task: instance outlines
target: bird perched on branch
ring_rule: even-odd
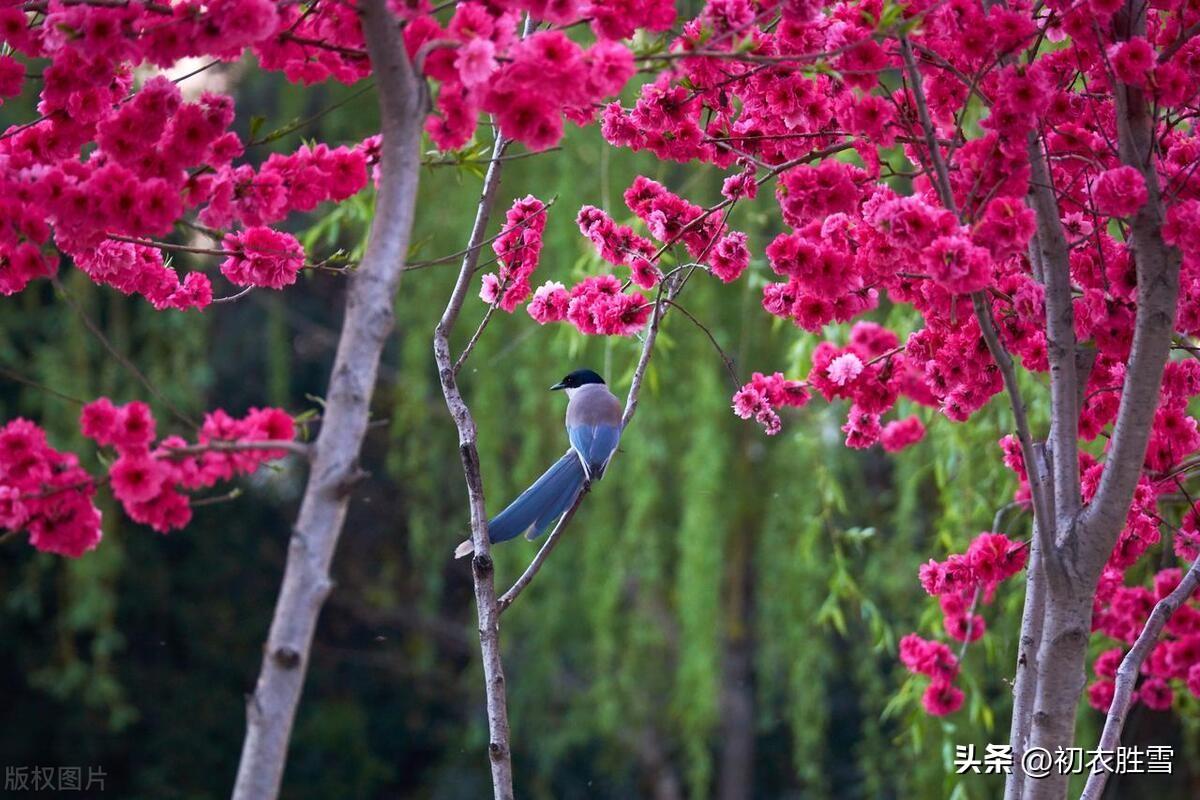
[[[565,390],[567,395],[566,426],[571,447],[564,455],[503,511],[488,522],[489,538],[492,543],[508,541],[523,533],[531,540],[536,539],[573,505],[585,486],[601,478],[617,448],[621,432],[622,404],[611,392],[600,375],[590,369],[581,369],[570,373],[550,390]],[[460,558],[473,552],[473,542],[468,538],[456,548],[455,557]]]

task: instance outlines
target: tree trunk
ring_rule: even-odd
[[[1013,754],[1013,768],[1006,780],[1004,800],[1023,800],[1024,775],[1021,765],[1021,758],[1028,744],[1037,685],[1038,657],[1045,611],[1045,591],[1038,537],[1035,532],[1031,542],[1027,573],[1026,592],[1013,690],[1013,708],[1010,729],[1010,742]]]
[[[421,85],[408,60],[398,25],[384,0],[365,0],[361,5],[362,23],[378,89],[383,140],[380,184],[369,243],[360,267],[351,275],[344,318],[306,488],[289,546],[283,582],[274,613],[257,684],[247,703],[247,729],[233,796],[238,800],[276,798],[281,784],[288,743],[302,689],[319,612],[332,586],[329,569],[345,518],[351,486],[359,473],[358,459],[365,433],[381,352],[393,328],[393,302],[405,261],[412,226],[418,179],[423,102]]]
[[[1029,749],[1041,748],[1049,753],[1051,768],[1045,776],[1026,776],[1023,798],[1027,800],[1051,800],[1065,797],[1070,776],[1053,767],[1053,757],[1057,749],[1073,747],[1076,716],[1085,681],[1084,663],[1091,627],[1093,584],[1091,592],[1076,583],[1060,587],[1050,580],[1041,645],[1038,653],[1037,692],[1028,744]]]
[[[1130,221],[1130,244],[1137,275],[1137,307],[1134,334],[1117,418],[1114,424],[1100,482],[1091,504],[1077,512],[1072,505],[1056,508],[1054,540],[1042,538],[1045,610],[1038,660],[1036,689],[1025,682],[1021,693],[1037,692],[1031,724],[1030,747],[1045,748],[1052,757],[1058,748],[1074,747],[1075,718],[1084,683],[1084,665],[1091,626],[1092,602],[1101,573],[1122,530],[1143,465],[1173,331],[1179,285],[1179,252],[1166,246],[1162,236],[1163,206],[1155,161],[1154,114],[1142,89],[1113,80],[1120,162],[1141,172],[1149,199]],[[1078,474],[1074,446],[1063,441],[1076,419],[1066,417],[1070,395],[1060,389],[1052,395],[1060,401],[1052,411],[1052,441],[1070,452],[1053,452],[1055,478],[1060,481]],[[1066,796],[1068,780],[1052,768],[1046,778],[1025,777],[1022,800],[1060,800]],[[1113,20],[1121,39],[1145,35],[1147,5],[1129,0]],[[1047,210],[1037,206],[1040,237],[1045,228],[1059,229]],[[1052,293],[1048,283],[1047,298],[1048,322],[1066,322],[1066,316],[1056,319],[1051,311]],[[1022,639],[1030,633],[1029,618],[1023,624]],[[1018,709],[1028,696],[1015,698]],[[1034,183],[1039,184],[1036,157]],[[1045,263],[1048,274],[1055,265]],[[1057,500],[1063,502],[1061,486]]]
[[[640,742],[635,747],[643,769],[647,775],[653,800],[683,800],[684,794],[679,777],[661,743],[658,731],[652,727],[647,727],[642,734]]]

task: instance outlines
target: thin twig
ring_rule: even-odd
[[[264,135],[247,142],[246,147],[253,147],[272,142],[303,128],[321,119],[325,116],[359,98],[374,88],[374,81],[368,80],[363,86],[341,100],[326,107],[305,119],[294,121]]]
[[[170,458],[181,458],[211,452],[285,451],[292,453],[306,459],[311,458],[312,450],[310,445],[294,440],[284,440],[227,441],[221,440],[191,445],[164,448]]]
[[[220,249],[199,247],[115,234],[108,234],[108,238],[116,241],[129,243],[141,246],[157,248],[165,251],[218,256],[233,256],[238,254],[234,251]]]
[[[670,300],[665,300],[669,305],[677,309],[705,334],[721,358],[735,388],[740,388],[742,384],[737,374],[734,361],[721,347],[710,330],[693,315],[677,302]]]
[[[6,367],[0,366],[0,373],[14,381],[42,391],[59,398],[82,406],[87,402],[59,391],[39,382],[15,372]]]
[[[69,294],[57,276],[51,276],[51,281],[65,301],[104,348],[158,400],[165,406],[183,423],[194,429],[199,427],[198,423],[183,412],[153,384],[139,368],[126,356],[114,347],[105,335]]]
[[[498,600],[498,610],[501,614],[509,607],[534,578],[558,542],[561,536],[590,490],[590,481],[585,483],[576,499],[559,520],[533,559],[522,574],[513,584]]]
[[[478,342],[500,303],[503,288],[502,286],[495,302],[491,303],[485,312],[479,324],[474,333],[468,341],[458,358],[453,365],[453,370],[455,374],[459,373]]]
[[[545,202],[543,208],[524,219],[518,224],[510,227],[503,228],[494,235],[478,241],[459,251],[433,259],[411,262],[405,267],[405,271],[411,271],[454,261],[470,256],[477,259],[479,250],[510,232],[527,227],[532,219],[538,215],[546,213],[557,200],[556,196]]]
[[[216,298],[211,301],[212,304],[219,304],[235,302],[251,293],[256,287],[251,285],[232,295]]]
[[[456,166],[472,164],[476,165],[489,164],[495,161],[509,161],[520,160],[562,150],[562,146],[555,146],[544,150],[523,152],[482,159],[471,158],[458,160],[453,158],[425,160],[421,165],[432,168],[447,166]]]
[[[974,311],[984,340],[1001,373],[1009,397],[1018,438],[1026,464],[1033,466],[1035,458],[1032,435],[1029,426],[1024,401],[1017,383],[1013,361],[998,336],[987,296],[982,292],[973,292],[971,296]],[[907,37],[900,37],[900,47],[912,93],[926,141],[926,145],[934,173],[934,182],[943,205],[958,217],[959,213],[955,203],[947,166],[943,159],[927,104],[920,75]],[[1043,488],[1035,482],[1030,482],[1036,517],[1045,522],[1039,528],[1043,535],[1050,538],[1046,555],[1052,554],[1054,531],[1052,510]]]
[[[192,499],[189,502],[192,507],[199,507],[219,504],[232,501],[240,497],[244,493],[240,487],[236,487],[228,492],[218,495]]]
[[[971,641],[971,635],[973,631],[973,619],[980,600],[982,595],[982,585],[978,585],[975,590],[972,601],[966,614],[966,624],[963,641],[961,643],[957,657],[960,665],[964,658],[967,648]]]

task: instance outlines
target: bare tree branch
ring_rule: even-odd
[[[359,474],[358,458],[369,421],[369,409],[383,347],[393,329],[393,304],[410,239],[419,174],[419,145],[426,98],[408,60],[398,24],[384,0],[362,0],[362,25],[378,88],[382,135],[381,179],[368,247],[361,266],[350,278],[345,314],[307,484],[289,547],[283,582],[267,641],[259,679],[247,702],[247,731],[233,795],[236,800],[260,800],[277,797],[282,778],[288,743],[306,672],[319,612],[332,586],[330,567],[347,511],[350,486]]]
[[[578,496],[573,503],[559,520],[534,558],[524,572],[504,594],[498,601],[499,610],[502,614],[529,584],[538,572],[556,545],[563,532],[568,525],[590,490],[590,482],[586,481]]]
[[[1172,615],[1200,588],[1200,559],[1196,559],[1176,589],[1156,604],[1132,647],[1122,660],[1117,672],[1115,690],[1098,746],[1100,750],[1116,750],[1120,740],[1121,732],[1133,702],[1134,689],[1141,666],[1154,648],[1162,631]],[[1080,800],[1098,800],[1102,797],[1109,773],[1102,769],[1091,773]]]
[[[943,205],[958,217],[960,216],[954,200],[950,182],[948,168],[943,158],[924,92],[922,79],[914,58],[911,45],[907,37],[901,35],[899,42],[906,73],[922,127],[930,160],[933,166],[935,178],[934,182]]]
[[[457,370],[451,354],[449,337],[458,319],[472,279],[495,203],[504,162],[501,158],[508,142],[497,133],[491,162],[485,175],[473,228],[462,261],[457,281],[434,333],[433,346],[444,398],[459,435],[459,450],[468,492],[473,546],[472,570],[477,609],[489,728],[489,752],[495,800],[512,800],[514,796],[506,691],[499,634],[499,610],[494,585],[494,568],[491,556],[482,477],[476,440],[477,430],[472,414],[457,385]]]
[[[56,274],[49,277],[56,289],[71,309],[80,319],[88,330],[100,343],[153,397],[166,406],[177,419],[192,428],[199,428],[198,423],[187,415],[150,381],[148,377],[134,364],[132,360],[115,347],[100,328],[66,290]]]
[[[1031,181],[1030,198],[1037,222],[1037,233],[1031,248],[1036,247],[1045,286],[1046,340],[1050,368],[1051,414],[1052,424],[1049,446],[1054,483],[1053,508],[1056,518],[1043,521],[1054,529],[1069,529],[1080,509],[1081,501],[1078,455],[1079,383],[1076,368],[1076,344],[1068,246],[1060,221],[1060,215],[1040,137],[1031,136],[1030,145]],[[1053,565],[1057,561],[1053,554],[1049,554]]]

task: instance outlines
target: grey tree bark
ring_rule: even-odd
[[[425,102],[423,88],[407,57],[398,23],[388,9],[386,0],[361,0],[362,24],[378,90],[382,135],[381,176],[369,242],[362,263],[349,280],[346,309],[305,491],[289,545],[284,577],[265,648],[259,679],[247,702],[247,730],[233,794],[235,800],[256,800],[277,797],[284,770],[288,744],[306,673],[319,612],[332,587],[330,567],[345,518],[351,488],[360,472],[358,460],[369,417],[370,404],[383,347],[393,328],[393,303],[409,245],[418,181],[420,136]]]
[[[1114,83],[1120,162],[1141,172],[1150,198],[1129,223],[1137,280],[1137,307],[1134,337],[1118,413],[1097,494],[1089,505],[1081,509],[1073,496],[1057,495],[1054,540],[1042,557],[1046,572],[1045,616],[1039,649],[1037,674],[1035,700],[1028,745],[1050,751],[1073,746],[1076,715],[1085,679],[1084,664],[1092,617],[1092,601],[1100,574],[1122,529],[1142,467],[1174,326],[1179,280],[1179,254],[1161,239],[1162,203],[1155,164],[1154,117],[1141,89],[1118,82]],[[1078,416],[1062,416],[1078,408],[1052,406],[1055,430],[1055,476],[1064,479],[1077,470],[1075,448],[1065,441]],[[1069,777],[1053,771],[1045,778],[1026,777],[1022,797],[1031,800],[1060,800],[1066,795]],[[1114,22],[1124,39],[1145,34],[1147,6],[1129,0]],[[1044,264],[1048,276],[1056,272],[1063,283],[1069,272],[1061,259]],[[1055,321],[1049,277],[1047,283],[1048,337]],[[1052,399],[1068,398],[1079,386],[1064,386]],[[1039,223],[1055,225],[1039,209]],[[1069,306],[1069,298],[1059,297],[1056,302]],[[1052,382],[1066,379],[1052,372]]]
[[[474,223],[455,286],[434,332],[433,348],[445,401],[459,435],[459,451],[468,493],[473,548],[472,569],[477,611],[489,730],[489,755],[495,800],[510,800],[514,797],[506,687],[499,634],[500,608],[497,601],[482,477],[477,446],[477,428],[471,412],[457,384],[457,370],[462,361],[453,359],[450,347],[450,335],[459,317],[473,277],[497,196],[504,164],[502,157],[509,143],[497,133],[490,164],[486,172]]]
[[[1028,749],[1041,748],[1050,752],[1073,746],[1076,714],[1084,683],[1084,661],[1091,628],[1092,602],[1100,574],[1122,529],[1141,471],[1173,331],[1179,282],[1179,254],[1161,239],[1162,203],[1155,165],[1154,115],[1141,89],[1114,80],[1120,161],[1141,172],[1150,198],[1130,222],[1130,241],[1137,274],[1137,306],[1134,337],[1118,414],[1099,487],[1091,503],[1083,508],[1078,470],[1078,424],[1081,396],[1093,354],[1080,349],[1075,339],[1068,252],[1050,171],[1037,133],[1030,140],[1031,183],[1030,204],[1037,218],[1037,240],[1031,254],[1035,276],[1045,284],[1047,349],[1051,368],[1051,427],[1045,444],[1033,441],[1009,356],[997,338],[987,300],[979,294],[973,297],[981,332],[1003,375],[1030,481],[1037,541],[1031,556],[1014,695],[1011,741],[1016,759]],[[928,111],[919,73],[908,40],[901,36],[900,49],[929,152],[929,173],[945,206],[956,213],[947,170]],[[1043,779],[1023,775],[1018,764],[1006,785],[1006,800],[1060,800],[1067,794],[1068,776],[1053,771]],[[1122,39],[1145,35],[1147,5],[1129,0],[1113,20]]]

